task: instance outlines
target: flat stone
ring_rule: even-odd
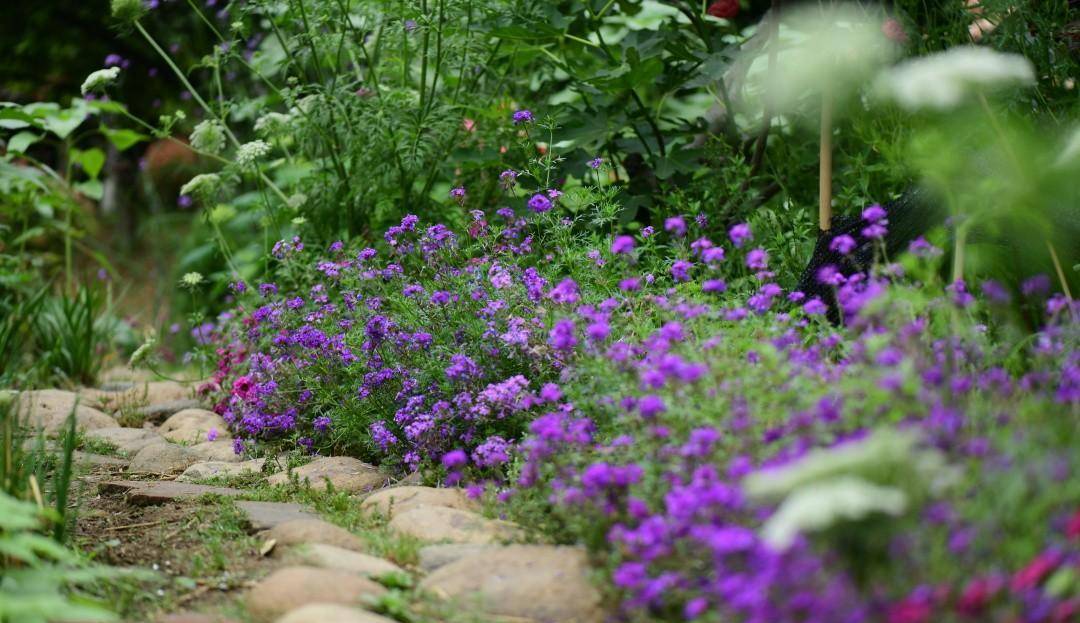
[[[430,506],[419,506],[396,515],[388,524],[391,529],[400,534],[414,537],[424,541],[472,544],[488,544],[511,540],[520,536],[520,528],[511,522],[487,519],[478,514],[453,508]]]
[[[561,546],[513,545],[508,547],[493,548],[468,556],[438,569],[422,581],[419,588],[449,599],[476,599],[477,606],[483,614],[518,618],[549,623],[599,623],[604,620],[600,593],[590,582],[585,552],[577,548]]]
[[[294,566],[279,569],[255,585],[246,596],[247,609],[253,616],[268,618],[283,615],[304,605],[329,603],[344,604],[356,604],[366,597],[376,597],[385,593],[386,589],[373,581],[350,573],[312,567]],[[331,623],[331,619],[323,623]]]
[[[436,544],[422,547],[418,552],[420,569],[427,573],[465,557],[490,549],[500,547],[496,545],[472,544]]]
[[[278,524],[260,535],[265,539],[276,541],[276,547],[320,543],[360,552],[366,549],[362,540],[350,532],[338,526],[319,519],[297,519]]]
[[[242,490],[225,487],[219,487],[169,481],[109,481],[99,484],[99,491],[103,494],[124,494],[128,502],[135,505],[153,505],[180,500],[197,498],[203,495],[212,494],[227,496],[235,496],[243,494]]]
[[[59,434],[64,430],[68,416],[74,408],[77,431],[86,431],[118,426],[116,420],[99,410],[87,405],[78,394],[68,391],[52,389],[20,392],[16,407],[19,418],[31,428],[43,430],[48,435]]]
[[[124,469],[129,465],[129,461],[118,457],[75,451],[73,454],[73,461],[77,464],[88,467],[106,467],[120,469]]]
[[[166,475],[181,472],[198,461],[198,457],[183,447],[166,442],[162,442],[144,447],[132,458],[129,468],[130,473],[142,474]]]
[[[114,412],[123,409],[133,410],[144,406],[170,402],[192,398],[195,386],[191,384],[184,384],[174,381],[136,381],[128,388],[123,391],[113,392],[91,389],[80,392],[85,396],[96,401],[98,406],[105,410]]]
[[[357,574],[364,577],[375,578],[389,573],[403,572],[402,568],[387,560],[366,554],[322,543],[316,543],[286,548],[275,548],[274,553],[275,557],[280,557],[294,564],[337,570]]]
[[[369,511],[374,511],[388,518],[420,506],[437,506],[467,510],[476,510],[480,506],[468,497],[464,490],[453,488],[440,488],[417,486],[395,486],[379,490],[367,496],[362,503],[362,508]]]
[[[243,456],[236,453],[232,442],[225,440],[217,440],[213,441],[205,441],[186,448],[202,460],[207,461],[234,463],[244,462]]]
[[[193,399],[180,399],[170,401],[151,404],[139,408],[134,410],[133,414],[143,421],[159,424],[166,419],[176,413],[186,409],[200,408],[200,401]]]
[[[375,467],[351,457],[321,457],[291,471],[302,482],[308,481],[313,490],[326,490],[328,480],[336,490],[353,493],[367,491],[380,487],[387,481],[387,477]],[[289,483],[289,473],[283,472],[271,476],[267,481],[272,485]]]
[[[261,471],[265,459],[254,459],[249,461],[237,462],[224,462],[218,461],[198,462],[188,467],[177,479],[178,481],[187,482],[218,477],[229,477],[238,476],[245,473],[257,473]]]
[[[86,432],[85,439],[102,442],[112,445],[122,452],[133,455],[146,446],[163,442],[162,437],[152,430],[140,428],[114,427],[107,427]]]
[[[309,604],[293,610],[279,619],[274,623],[397,623],[397,621],[363,610],[338,604],[319,603],[315,604]]]
[[[161,424],[158,431],[166,439],[177,442],[187,442],[196,444],[209,441],[208,436],[209,431],[215,431],[218,438],[223,440],[231,439],[227,424],[223,418],[215,413],[204,409],[186,409],[172,415]]]
[[[320,521],[318,515],[301,505],[293,503],[248,501],[240,501],[235,505],[244,513],[249,529],[253,532],[268,530],[285,523],[298,520],[311,520]]]

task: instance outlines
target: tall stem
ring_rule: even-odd
[[[832,186],[831,182],[832,170],[832,95],[826,86],[822,94],[822,102],[820,135],[819,196],[819,229],[824,232],[830,231],[831,227],[832,210],[831,206],[832,194]]]

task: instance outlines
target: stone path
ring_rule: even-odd
[[[393,623],[396,619],[372,611],[395,588],[415,586],[413,594],[441,604],[434,613],[412,612],[409,621],[443,621],[446,608],[469,614],[472,621],[508,621],[542,623],[597,623],[605,619],[600,594],[590,581],[585,552],[573,547],[518,544],[525,532],[516,524],[483,516],[478,504],[460,490],[396,484],[376,467],[348,457],[321,457],[290,471],[280,471],[276,462],[263,459],[244,460],[233,453],[227,426],[222,417],[201,407],[190,386],[168,381],[124,381],[121,377],[102,389],[31,391],[20,394],[20,403],[33,425],[55,435],[73,408],[87,448],[76,457],[91,474],[83,479],[95,483],[97,494],[133,507],[145,508],[143,517],[154,517],[155,509],[204,503],[208,495],[231,499],[245,529],[259,540],[264,570],[247,582],[243,594],[227,596],[241,609],[224,613],[186,602],[180,611],[158,615],[154,623],[352,623]],[[413,562],[404,566],[372,554],[366,539],[322,518],[314,509],[301,503],[244,499],[299,486],[347,493],[349,508],[381,522],[385,530],[416,550]],[[265,478],[258,490],[241,484]]]

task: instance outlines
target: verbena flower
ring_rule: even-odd
[[[550,199],[543,194],[537,193],[530,198],[527,203],[528,207],[534,212],[539,213],[543,213],[549,211],[552,207],[552,203]]]
[[[958,106],[971,94],[1016,86],[1035,84],[1035,74],[1032,64],[1024,56],[999,52],[989,47],[977,46],[958,46],[935,54],[906,61],[883,73],[876,82],[876,89],[882,95],[895,101],[902,107],[913,111],[922,109],[945,110]]]
[[[121,70],[120,67],[115,66],[104,69],[97,70],[88,75],[82,84],[80,89],[82,94],[85,95],[93,91],[99,90],[112,83],[118,79]]]
[[[531,123],[534,119],[533,113],[526,109],[522,109],[514,112],[512,116],[514,124]]]

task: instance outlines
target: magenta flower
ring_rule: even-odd
[[[664,225],[664,230],[677,237],[682,237],[686,235],[687,230],[687,226],[684,218],[680,216],[673,216],[666,219]]]
[[[850,236],[845,234],[842,234],[835,237],[830,243],[829,248],[831,251],[846,255],[850,253],[857,245],[855,239]]]

